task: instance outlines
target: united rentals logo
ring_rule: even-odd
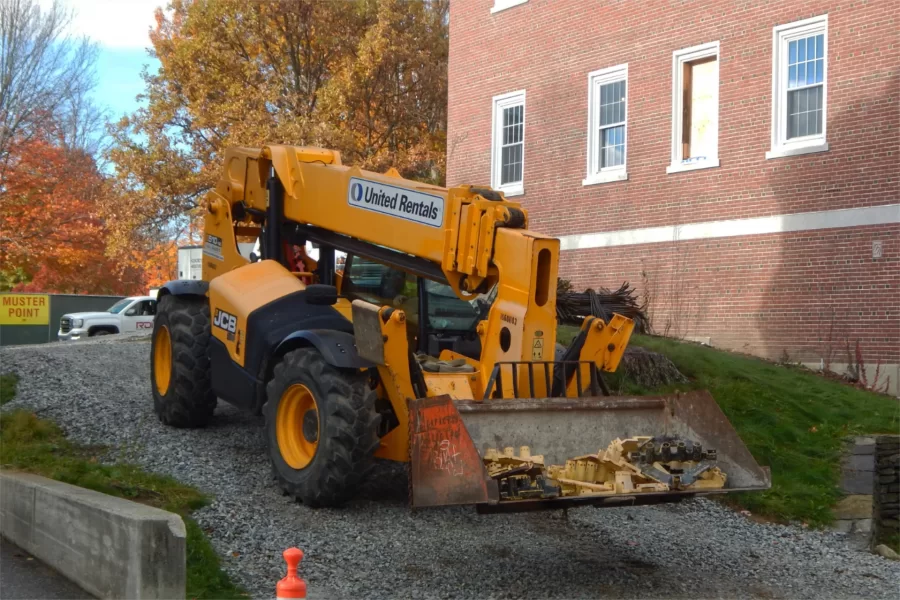
[[[351,178],[349,188],[348,203],[352,206],[434,227],[441,227],[443,223],[444,198],[436,195],[413,191],[407,189],[357,178]]]

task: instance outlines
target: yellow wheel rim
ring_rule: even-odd
[[[309,465],[317,451],[320,429],[317,406],[313,395],[305,385],[293,384],[284,391],[279,403],[276,416],[276,435],[280,453],[285,462],[293,469],[302,469]]]
[[[170,385],[172,370],[172,352],[171,337],[167,326],[161,326],[156,333],[154,352],[154,377],[157,390],[160,395],[165,395]]]

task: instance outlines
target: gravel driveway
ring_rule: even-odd
[[[300,568],[314,598],[637,598],[660,597],[721,598],[898,598],[900,564],[849,548],[840,535],[754,522],[711,501],[698,500],[657,508],[580,509],[569,511],[568,520],[559,512],[480,516],[473,509],[451,508],[410,512],[407,507],[405,469],[385,462],[353,502],[342,510],[312,510],[283,497],[272,481],[260,429],[262,421],[221,404],[209,429],[188,431],[163,427],[154,416],[149,385],[149,341],[135,337],[38,346],[10,347],[0,350],[0,370],[20,374],[19,396],[3,410],[26,406],[59,423],[74,441],[115,447],[115,456],[173,476],[216,497],[214,502],[194,515],[208,533],[228,572],[257,598],[273,597],[275,584],[284,572],[281,550],[296,545],[307,553]]]

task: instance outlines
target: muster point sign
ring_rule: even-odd
[[[49,325],[49,296],[45,294],[3,294],[0,298],[0,325]]]

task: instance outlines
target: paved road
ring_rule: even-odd
[[[4,600],[90,600],[92,596],[56,572],[5,539],[0,538],[0,597]]]

